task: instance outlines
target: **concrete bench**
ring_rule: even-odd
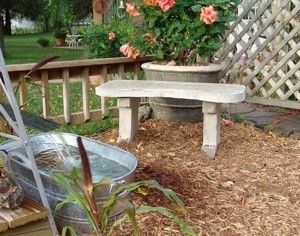
[[[125,141],[130,142],[134,137],[138,128],[138,110],[141,97],[163,97],[189,99],[199,100],[203,101],[203,105],[202,109],[203,113],[203,139],[202,150],[208,157],[214,157],[216,153],[218,145],[221,141],[220,134],[220,109],[221,103],[237,103],[243,101],[245,98],[245,89],[244,85],[230,84],[204,83],[177,82],[165,81],[152,81],[130,80],[113,80],[96,87],[96,94],[100,96],[109,97],[117,97],[118,101],[119,115],[119,141]]]

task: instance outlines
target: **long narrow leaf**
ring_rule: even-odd
[[[70,236],[68,235],[73,236],[77,236],[76,230],[71,226],[65,226],[64,228],[63,226],[62,232],[62,236],[68,236],[66,235]]]
[[[167,208],[161,207],[141,206],[136,210],[136,215],[141,214],[145,214],[151,212],[157,212],[170,218],[176,221],[176,222],[180,227],[183,232],[190,236],[197,236],[196,232],[183,220],[179,217],[174,214],[175,213],[170,212]],[[127,214],[115,221],[110,230],[108,235],[110,235],[113,231],[114,227],[124,222],[129,216]]]
[[[25,78],[29,76],[31,73],[35,72],[43,66],[48,63],[60,57],[61,56],[55,55],[53,56],[51,56],[41,61],[36,64],[35,65],[25,76]]]
[[[140,236],[140,234],[137,223],[135,218],[136,214],[136,211],[134,206],[128,201],[130,200],[125,199],[124,198],[122,202],[125,207],[126,213],[131,222],[132,228],[133,228],[133,232],[135,236]]]
[[[86,186],[87,187],[82,190],[86,189],[88,193],[87,199],[88,199],[90,206],[92,210],[93,216],[95,220],[95,222],[97,222],[98,231],[102,231],[100,223],[100,217],[97,205],[94,194],[93,189],[92,177],[91,170],[89,162],[86,151],[83,144],[82,140],[80,136],[77,137],[77,142],[81,159],[82,166],[83,170],[84,182]]]
[[[131,192],[137,189],[142,186],[156,189],[162,192],[165,196],[165,197],[171,201],[175,201],[182,209],[185,209],[185,206],[183,202],[177,195],[173,190],[166,188],[162,187],[157,181],[153,180],[149,180],[145,181],[142,181],[136,182],[129,184],[120,184],[117,190],[116,189],[115,195],[119,195],[127,191],[130,192]]]
[[[115,206],[117,201],[117,197],[113,195],[103,204],[102,208],[101,217],[101,227],[102,225],[103,229],[106,229],[108,224],[109,218],[110,213]]]
[[[76,203],[84,212],[87,218],[92,225],[93,228],[95,232],[99,232],[98,226],[99,222],[95,220],[91,210],[89,202],[83,192],[83,190],[79,184],[81,178],[80,169],[73,168],[71,174],[52,173],[51,175],[50,175],[52,179],[60,184],[67,190],[69,197],[67,198],[62,202],[57,205],[57,208],[60,209],[64,204],[69,203]]]
[[[179,217],[174,214],[167,209],[168,208],[160,207],[142,206],[136,210],[137,215],[138,214],[144,214],[150,212],[158,212],[166,216],[175,220],[182,230],[185,233],[191,236],[197,236],[197,235],[194,230],[190,227],[189,227],[187,223]]]

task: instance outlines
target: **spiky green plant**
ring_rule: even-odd
[[[140,206],[137,210],[132,203],[126,198],[118,198],[125,193],[129,193],[142,187],[147,188],[153,188],[162,192],[166,198],[172,202],[171,206],[179,206],[185,213],[185,206],[183,202],[173,190],[161,186],[157,181],[151,180],[142,181],[130,183],[119,183],[109,179],[104,178],[94,185],[92,182],[91,174],[86,154],[80,138],[79,136],[76,142],[78,142],[83,165],[83,168],[75,168],[69,173],[63,173],[59,172],[50,174],[52,179],[64,187],[67,191],[69,196],[62,202],[56,206],[55,210],[59,210],[65,204],[74,202],[82,209],[93,228],[93,232],[97,235],[101,235],[105,234],[109,235],[113,232],[114,228],[128,218],[131,223],[134,235],[139,236],[140,232],[135,218],[136,214],[145,214],[149,212],[158,212],[172,219],[172,225],[175,221],[186,235],[196,236],[197,235],[189,225],[185,221],[185,220],[176,215],[176,210],[163,207]],[[95,191],[100,191],[103,186],[113,184],[116,186],[116,190],[102,206],[97,206],[94,194]],[[125,215],[116,221],[110,226],[109,223],[109,216],[117,201],[121,202],[125,209]],[[71,226],[66,226],[62,231],[63,236],[69,232],[72,236],[77,235],[76,230]]]
[[[120,224],[128,218],[131,223],[134,235],[139,236],[140,234],[135,217],[138,214],[145,214],[151,212],[158,212],[170,218],[179,225],[182,231],[188,235],[197,235],[193,230],[183,219],[176,215],[175,209],[169,209],[162,207],[141,206],[136,209],[128,199],[118,197],[126,192],[131,192],[143,187],[156,189],[162,192],[167,199],[177,205],[185,211],[185,207],[181,199],[177,196],[175,192],[170,189],[162,187],[159,183],[153,180],[149,180],[130,183],[116,183],[115,181],[108,179],[103,179],[98,183],[93,185],[93,189],[94,191],[108,184],[115,184],[118,188],[103,205],[98,208],[98,217],[93,213],[88,191],[83,179],[82,169],[78,168],[74,168],[71,173],[54,173],[50,176],[57,182],[67,189],[69,197],[67,198],[56,206],[55,210],[59,210],[65,203],[76,203],[85,213],[87,218],[93,227],[94,233],[97,235],[105,234],[110,235],[116,226]],[[121,202],[125,208],[126,214],[112,224],[109,229],[109,216],[117,201]],[[73,229],[70,232],[72,236],[76,234],[74,229],[70,226],[66,226],[61,235],[66,235],[67,230]]]

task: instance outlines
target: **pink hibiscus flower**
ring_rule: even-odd
[[[130,49],[130,48],[129,44],[125,44],[120,47],[120,51],[123,55],[127,56]]]
[[[126,3],[126,11],[129,15],[134,16],[140,16],[139,9],[140,8],[129,3]]]
[[[140,51],[132,47],[128,44],[125,44],[120,47],[120,52],[125,56],[131,59],[135,59],[140,55]]]
[[[156,0],[157,4],[160,6],[163,11],[164,12],[165,12],[171,8],[175,5],[175,0]]]
[[[130,49],[128,53],[127,57],[131,59],[135,59],[140,55],[140,51],[132,47],[130,47]]]
[[[216,21],[218,15],[216,11],[215,12],[212,5],[211,5],[207,7],[204,7],[201,9],[200,20],[204,21],[207,24],[211,24]]]
[[[142,36],[144,38],[148,38],[148,42],[151,44],[155,42],[155,38],[151,35],[153,34],[147,33]]]
[[[149,6],[155,6],[157,4],[157,0],[144,0],[144,3]]]
[[[108,36],[109,40],[113,40],[115,37],[116,36],[115,33],[111,32],[109,34],[109,38]]]

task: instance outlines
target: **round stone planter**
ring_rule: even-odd
[[[141,65],[144,72],[147,80],[171,81],[188,82],[211,83],[217,83],[219,80],[219,73],[222,69],[221,65],[215,64],[210,64],[203,66],[171,66],[155,64],[148,62]],[[203,120],[202,109],[202,102],[200,101],[185,99],[163,98],[158,97],[156,98],[150,98],[149,101],[152,108],[155,117],[163,120],[170,121],[183,121],[195,123]]]

